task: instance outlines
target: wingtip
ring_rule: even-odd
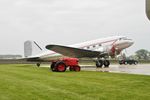
[[[55,45],[49,44],[51,45],[46,45],[45,48],[49,50],[51,49],[49,48],[51,48]]]
[[[49,46],[51,45],[46,45],[45,48],[48,49],[49,49]]]

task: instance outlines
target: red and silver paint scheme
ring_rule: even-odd
[[[35,46],[41,49],[36,42],[28,41],[26,41],[24,46],[25,50],[25,56],[28,61],[40,61],[38,62],[47,61],[52,62],[53,67],[54,66],[57,65],[58,62],[62,62],[60,63],[60,67],[57,66],[58,68],[52,71],[58,71],[62,72],[62,69],[66,70],[67,69],[61,67],[63,66],[68,67],[69,65],[70,70],[75,70],[76,67],[74,66],[78,66],[79,68],[78,62],[78,58],[97,58],[96,65],[97,67],[101,67],[104,65],[105,67],[109,67],[110,62],[105,58],[110,57],[114,57],[117,55],[119,55],[122,50],[127,48],[131,46],[134,43],[132,39],[128,39],[127,37],[123,36],[113,36],[111,37],[103,38],[85,42],[80,43],[72,45],[65,46],[52,44],[46,46],[47,51],[44,52],[37,55],[33,56],[33,47]],[[104,60],[103,61],[100,59],[104,58]],[[77,63],[72,63],[75,62]]]

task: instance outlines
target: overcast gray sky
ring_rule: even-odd
[[[23,45],[24,41],[29,40],[36,40],[44,49],[44,46],[51,43],[60,44],[73,44],[85,41],[99,38],[104,37],[118,35],[124,35],[134,39],[135,43],[133,46],[128,49],[128,53],[132,53],[141,48],[145,49],[150,50],[150,22],[147,18],[145,12],[145,0],[0,0],[0,54],[23,54]]]

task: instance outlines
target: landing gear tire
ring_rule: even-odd
[[[108,68],[110,64],[109,60],[104,60],[104,67],[107,68]]]
[[[57,69],[55,70],[58,72],[65,72],[66,70],[66,65],[62,62],[56,62],[55,66],[53,67]]]
[[[40,63],[35,64],[38,66],[36,67],[40,67]]]
[[[102,60],[98,60],[97,62],[96,60],[96,67],[98,68],[102,68],[103,64],[103,61]]]

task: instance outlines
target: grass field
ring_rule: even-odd
[[[88,72],[84,71],[78,72],[69,72],[69,71],[62,73],[52,72],[47,68],[38,68],[33,65],[10,64],[10,65],[6,64],[4,65],[0,65],[0,100],[150,100],[150,76],[139,75],[123,74],[112,73],[102,72]]]

